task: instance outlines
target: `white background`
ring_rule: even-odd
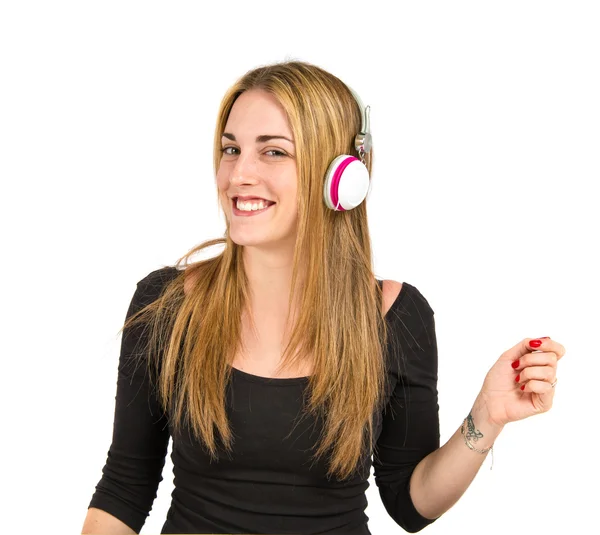
[[[219,101],[233,80],[255,66],[285,59],[301,59],[325,67],[353,87],[372,108],[375,163],[368,206],[377,276],[412,283],[426,296],[436,314],[440,361],[439,384],[442,441],[446,442],[468,412],[488,369],[501,353],[526,337],[551,336],[568,349],[560,365],[555,405],[551,412],[508,425],[496,443],[493,471],[490,456],[464,497],[424,533],[588,533],[595,530],[598,468],[597,439],[599,248],[598,182],[600,178],[600,18],[596,2],[372,2],[30,2],[2,2],[0,9],[0,147],[3,308],[2,365],[2,525],[5,532],[79,533],[111,442],[120,328],[137,281],[153,270],[172,263],[197,243],[223,234],[224,223],[217,211],[212,162],[212,137]],[[170,504],[172,465],[168,457],[156,502],[141,533],[159,533]],[[372,478],[367,513],[372,534],[403,533],[384,510]]]

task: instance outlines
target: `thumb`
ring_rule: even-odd
[[[502,360],[514,361],[519,359],[528,353],[539,350],[542,344],[544,339],[549,339],[549,337],[541,337],[539,338],[526,338],[521,341],[511,348],[506,351],[502,356]]]

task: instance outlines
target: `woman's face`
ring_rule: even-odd
[[[220,201],[230,225],[229,235],[236,244],[247,246],[293,246],[296,236],[297,214],[297,176],[294,140],[285,112],[273,96],[262,90],[250,90],[242,93],[235,102],[229,115],[221,141],[222,155],[216,178]],[[260,198],[272,204],[265,209],[253,211],[239,211],[234,199],[241,197],[251,197],[249,204],[257,204]]]

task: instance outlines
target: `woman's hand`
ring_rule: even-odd
[[[557,379],[557,363],[565,354],[565,349],[561,344],[547,337],[540,339],[526,338],[504,353],[488,372],[478,399],[485,407],[489,423],[499,426],[547,411],[552,407],[555,389],[552,385]]]

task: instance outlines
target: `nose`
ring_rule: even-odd
[[[249,184],[253,184],[257,182],[258,178],[256,159],[254,155],[250,154],[240,154],[231,170],[230,179],[231,185]]]

